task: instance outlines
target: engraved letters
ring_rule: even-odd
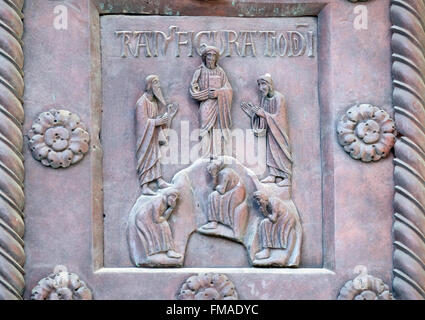
[[[130,31],[118,30],[114,33],[121,42],[121,57],[124,58],[132,57],[136,58],[143,57],[148,58],[168,55],[166,54],[171,43],[173,47],[172,55],[176,57],[181,57],[183,56],[192,57],[201,55],[201,44],[205,43],[209,45],[218,47],[220,51],[220,55],[224,57],[255,57],[262,54],[266,57],[302,57],[300,56],[314,57],[316,50],[315,46],[316,42],[316,37],[315,32],[307,29],[309,25],[302,25],[304,30],[273,31],[239,30],[220,30],[180,31],[178,26],[170,26],[168,32],[148,30],[140,31]]]

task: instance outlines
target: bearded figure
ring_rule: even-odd
[[[220,57],[219,49],[213,46],[208,46],[204,44],[201,48],[202,64],[195,72],[191,83],[190,92],[193,99],[200,102],[200,106],[199,110],[201,123],[201,127],[200,136],[203,156],[215,157],[227,153],[227,145],[230,140],[230,130],[232,126],[231,111],[233,92],[232,88],[224,70],[217,64]]]
[[[284,95],[274,89],[273,81],[270,74],[266,74],[257,79],[258,88],[261,95],[261,99],[260,106],[254,106],[253,104],[243,102],[241,105],[242,109],[251,117],[252,123],[252,128],[257,136],[266,136],[267,140],[267,144],[266,163],[270,174],[260,182],[265,183],[276,183],[282,187],[291,185],[292,167],[292,161],[291,150],[289,140],[286,101]]]
[[[135,111],[136,125],[136,133],[137,143],[136,147],[137,167],[139,178],[139,182],[142,188],[143,195],[153,195],[156,193],[149,188],[150,182],[157,182],[159,188],[163,189],[172,186],[162,179],[162,172],[160,162],[160,145],[168,143],[164,131],[165,129],[170,127],[171,121],[177,112],[178,106],[175,104],[170,104],[166,106],[167,112],[161,115],[159,113],[159,103],[165,106],[166,103],[162,93],[158,76],[154,75],[149,75],[146,79],[146,88],[144,93],[137,102]]]

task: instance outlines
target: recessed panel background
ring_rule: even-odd
[[[245,57],[236,54],[234,44],[232,57],[222,57],[219,63],[225,71],[233,88],[233,104],[232,109],[233,129],[250,130],[250,120],[239,107],[242,100],[260,104],[256,80],[261,74],[268,73],[272,75],[276,90],[284,94],[287,100],[290,139],[294,161],[293,174],[293,198],[302,219],[304,233],[301,262],[301,267],[322,267],[322,202],[320,136],[320,111],[318,97],[317,19],[312,17],[292,18],[241,18],[136,16],[115,15],[101,17],[102,89],[102,107],[103,113],[101,139],[104,153],[103,158],[105,267],[118,267],[131,266],[126,237],[126,223],[131,208],[140,194],[136,171],[134,110],[136,101],[143,94],[146,75],[157,74],[160,78],[163,93],[168,102],[179,102],[180,108],[172,126],[177,135],[170,138],[170,145],[178,145],[178,154],[162,149],[167,159],[178,157],[177,163],[163,165],[164,178],[168,181],[180,170],[191,164],[186,156],[198,142],[194,129],[199,128],[198,105],[189,95],[190,83],[194,72],[201,63],[201,58],[196,53],[198,43],[194,43],[193,56],[189,57],[191,51],[189,45],[180,45],[179,57],[176,57],[176,39],[171,40],[165,56],[159,51],[157,56],[146,57],[145,47],[141,47],[139,57],[134,57],[131,51],[126,51],[126,57],[122,57],[122,36],[115,31],[161,31],[168,35],[172,26],[178,27],[178,31],[196,34],[202,31],[217,31],[216,42],[205,35],[198,41],[222,47],[220,40],[223,31],[235,30],[239,37],[241,51],[244,31],[251,31],[255,49],[255,57],[251,46],[247,46]],[[189,241],[184,267],[249,267],[247,256],[242,245],[227,240],[194,234]],[[259,31],[275,31],[277,36],[284,34],[288,39],[288,32],[298,31],[307,37],[312,37],[304,53],[299,56],[288,56],[289,47],[285,55],[267,56],[266,36]],[[232,150],[246,166],[258,172],[260,178],[265,177],[265,145],[254,138],[254,144],[244,140],[248,149],[241,155],[236,147]],[[184,42],[189,38],[183,35],[180,40]]]

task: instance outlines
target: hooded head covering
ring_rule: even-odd
[[[261,80],[262,81],[266,82],[269,86],[269,94],[274,94],[274,87],[272,78],[270,74],[268,73],[263,75],[258,78],[257,82],[259,85]]]
[[[158,80],[159,80],[159,77],[156,75],[150,75],[148,76],[147,76],[145,80],[146,84],[146,91],[148,91],[152,90],[152,84],[155,79]]]
[[[160,87],[158,86],[154,86],[153,83],[156,79],[157,80],[159,81],[159,77],[156,75],[150,75],[146,77],[146,91],[152,91],[154,95],[161,103],[165,105],[166,103],[166,102],[162,93],[162,91]]]
[[[267,74],[261,75],[258,79],[257,81],[261,81],[260,80],[267,82],[273,89],[273,82],[272,77],[268,72]]]

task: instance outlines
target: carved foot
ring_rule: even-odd
[[[177,253],[172,250],[168,250],[170,251],[157,253],[150,255],[145,259],[136,264],[136,266],[141,267],[182,267],[183,265],[183,256]]]
[[[155,192],[150,189],[147,184],[146,184],[142,186],[142,194],[145,195],[155,195]]]
[[[201,229],[211,230],[213,229],[217,229],[218,225],[219,224],[215,221],[211,221],[213,222],[210,222],[207,224],[201,227]]]
[[[172,184],[167,183],[166,181],[161,178],[159,180],[158,178],[157,184],[158,182],[158,186],[160,189],[169,188],[167,187],[172,187]]]
[[[172,250],[170,250],[167,252],[167,256],[170,258],[176,259],[180,259],[182,256],[182,255]]]
[[[269,248],[265,248],[267,249],[264,249],[255,255],[255,258],[258,260],[268,259],[270,257],[271,253]]]
[[[266,179],[261,180],[261,183],[275,183],[276,179],[276,177],[275,176],[271,176],[271,175],[265,178]]]

